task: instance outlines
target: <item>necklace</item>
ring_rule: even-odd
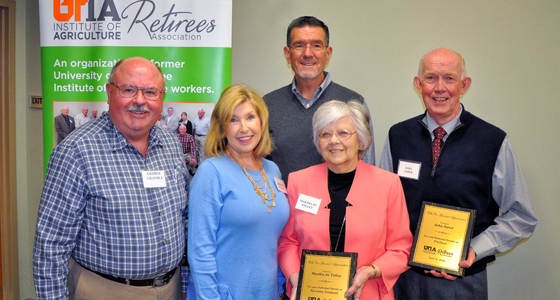
[[[344,229],[346,217],[346,212],[345,212],[339,233],[338,234],[337,240],[335,245],[334,252],[336,252],[338,248],[339,243],[343,229]],[[332,248],[331,236],[329,232],[329,240],[330,250],[333,251]],[[328,176],[327,179],[327,186],[331,185],[330,184]],[[347,203],[345,209],[349,207],[350,205],[350,203],[346,201]],[[325,207],[331,209],[330,204]],[[345,195],[345,199],[346,197],[348,195]],[[330,190],[329,188],[329,192],[330,194]],[[334,207],[334,202],[333,205]]]
[[[263,180],[263,186],[259,187],[247,171],[245,167],[240,163],[237,160],[228,150],[227,152],[228,156],[241,167],[245,174],[251,182],[257,194],[261,197],[262,201],[268,208],[268,213],[271,213],[271,208],[276,206],[274,199],[276,195],[275,194],[271,185],[264,171],[263,165],[260,169],[261,174],[262,178],[257,181]],[[266,187],[267,183],[271,194],[271,204],[268,203],[269,196],[266,192]],[[261,191],[262,188],[265,191]]]
[[[336,252],[338,247],[339,242],[343,228],[345,224],[345,215],[341,226],[341,227],[340,231],[338,235],[337,241],[335,247],[334,252]],[[329,235],[329,241],[330,239],[330,233]],[[332,248],[332,245],[331,243],[331,247]],[[333,250],[331,249],[331,251]]]

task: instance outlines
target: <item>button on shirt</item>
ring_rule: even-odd
[[[66,299],[67,289],[66,283],[68,258],[72,257],[80,264],[94,271],[122,278],[135,279],[153,278],[178,266],[183,255],[186,235],[188,174],[180,145],[176,136],[155,125],[151,130],[146,158],[118,132],[107,113],[86,130],[68,137],[63,144],[59,144],[51,154],[39,209],[33,256],[34,276],[36,292],[39,299]],[[151,170],[164,171],[166,187],[144,188],[142,172]]]

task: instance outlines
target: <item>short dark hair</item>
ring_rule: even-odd
[[[299,28],[307,26],[317,26],[321,27],[325,31],[326,45],[328,48],[329,44],[329,33],[328,26],[322,21],[312,16],[302,16],[298,18],[293,20],[288,27],[287,32],[287,46],[290,47],[291,43],[291,35],[292,29],[296,27]]]

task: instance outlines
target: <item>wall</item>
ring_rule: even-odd
[[[425,109],[412,83],[422,55],[438,47],[446,47],[460,52],[466,60],[468,74],[474,82],[462,100],[466,109],[508,132],[524,174],[539,223],[533,236],[506,255],[498,257],[497,261],[489,267],[489,287],[490,299],[557,299],[560,289],[556,281],[559,275],[560,257],[557,253],[560,243],[555,230],[560,227],[560,200],[560,186],[557,178],[560,162],[556,154],[560,143],[560,137],[555,131],[560,125],[558,118],[559,101],[557,80],[560,76],[560,2],[553,0],[537,1],[445,1],[433,0],[417,1],[385,0],[335,1],[331,0],[315,1],[278,0],[270,1],[247,0],[233,2],[233,82],[243,82],[265,94],[292,81],[292,72],[283,56],[282,49],[286,42],[286,29],[291,20],[302,15],[313,15],[323,20],[329,27],[333,52],[328,69],[334,81],[353,89],[364,96],[372,113],[375,136],[377,161],[389,128],[392,124],[422,113]]]
[[[39,23],[38,0],[16,0],[16,113],[17,117],[16,124],[16,149],[18,209],[18,234],[20,293],[20,299],[35,298],[33,283],[32,256],[33,241],[38,207],[43,184],[42,133],[42,109],[29,108],[29,95],[42,95],[41,82]]]
[[[283,56],[282,48],[285,43],[285,30],[291,20],[302,15],[314,15],[326,22],[330,29],[333,54],[328,70],[334,81],[358,91],[365,97],[372,114],[376,137],[376,151],[378,160],[389,126],[423,112],[422,102],[412,85],[420,57],[434,48],[448,47],[461,53],[466,59],[468,74],[474,82],[462,100],[467,110],[507,131],[523,170],[539,223],[534,235],[507,254],[499,257],[489,268],[490,299],[555,299],[560,292],[557,282],[560,257],[556,252],[560,245],[555,229],[560,228],[560,200],[560,187],[556,178],[560,163],[555,154],[560,145],[560,138],[554,129],[559,127],[557,81],[560,76],[560,3],[556,0],[528,1],[512,0],[444,2],[436,0],[414,1],[384,0],[376,1],[366,0],[344,1],[245,0],[233,2],[233,82],[244,82],[264,94],[290,82],[292,73]],[[17,63],[16,86],[17,107],[18,223],[20,258],[20,299],[34,298],[31,257],[37,209],[42,186],[42,144],[41,111],[28,107],[28,95],[41,94],[38,5],[38,0],[17,0]]]

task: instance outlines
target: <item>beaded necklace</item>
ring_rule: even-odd
[[[245,174],[251,182],[257,194],[261,197],[262,201],[268,208],[268,213],[271,213],[271,207],[277,206],[274,200],[275,196],[276,196],[272,187],[264,171],[264,163],[260,169],[261,175],[264,182],[262,187],[259,187],[247,171],[245,167],[227,150],[227,155],[235,162],[241,167]],[[269,196],[266,192],[266,187],[267,183],[271,194],[271,204],[268,203]],[[263,188],[264,192],[260,190]],[[257,162],[257,166],[259,165]]]

